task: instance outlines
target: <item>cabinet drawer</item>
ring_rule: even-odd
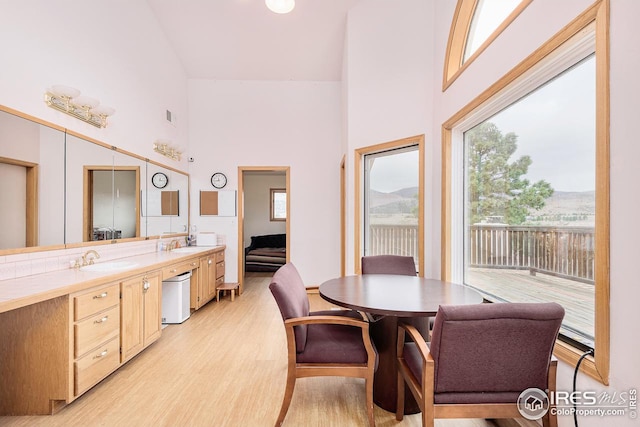
[[[116,305],[111,308],[94,316],[88,318],[74,325],[75,347],[75,357],[78,357],[114,337],[119,336],[120,318],[120,306]]]
[[[216,278],[219,278],[224,276],[225,272],[225,265],[224,261],[222,262],[218,262],[216,265]]]
[[[223,284],[224,284],[224,276],[217,278],[216,281],[216,289]]]
[[[163,268],[162,273],[162,279],[165,280],[171,277],[173,277],[191,270],[198,268],[198,261],[195,260],[184,263],[171,265],[171,266]]]
[[[79,395],[94,385],[119,366],[119,340],[115,338],[76,361],[74,365],[75,371],[75,394]]]
[[[225,257],[225,253],[224,251],[220,251],[215,253],[216,263],[218,263],[222,261],[224,261]]]
[[[108,287],[101,288],[87,292],[83,294],[74,297],[74,320],[79,320],[104,310],[107,308],[118,304],[119,300],[119,284],[115,284]]]

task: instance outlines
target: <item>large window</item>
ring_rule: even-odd
[[[564,306],[566,313],[554,354],[573,366],[588,347],[596,351],[581,364],[581,370],[604,383],[608,384],[609,358],[609,181],[608,1],[598,1],[508,73],[443,124],[442,278],[476,287],[491,301],[535,302],[556,301]]]
[[[376,255],[393,255],[412,256],[416,264],[416,269],[422,276],[423,230],[423,195],[422,185],[423,177],[423,136],[418,136],[357,150],[356,171],[358,178],[358,202],[357,224],[356,271],[359,271],[361,256]]]
[[[525,97],[465,132],[464,137],[464,283],[477,288],[491,301],[524,302],[556,301],[564,306],[566,312],[561,331],[562,337],[582,346],[592,348],[594,344],[594,325],[595,295],[594,280],[595,244],[595,58],[591,55]]]

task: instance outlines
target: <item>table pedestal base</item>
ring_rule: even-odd
[[[386,316],[375,322],[370,322],[370,334],[374,342],[378,352],[379,361],[378,368],[374,376],[373,399],[375,404],[388,411],[395,413],[397,405],[397,337],[398,317],[392,316]],[[404,414],[412,414],[419,413],[420,409],[408,387],[405,385],[405,393]],[[429,318],[414,318],[410,320],[415,324],[417,322],[421,324],[418,328],[424,337],[424,327],[428,328],[428,322]]]

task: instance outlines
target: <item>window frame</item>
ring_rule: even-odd
[[[275,199],[276,194],[283,194],[287,195],[287,192],[285,188],[270,188],[270,221],[274,222],[279,221],[287,221],[287,217],[286,217],[288,209],[285,206],[285,217],[276,216],[275,209],[276,204]],[[289,203],[285,199],[285,204]]]
[[[354,268],[355,274],[361,274],[361,261],[364,233],[364,220],[363,216],[364,208],[364,159],[366,155],[389,150],[398,149],[414,145],[418,145],[419,168],[418,181],[418,260],[417,267],[419,276],[424,278],[424,179],[425,175],[424,170],[424,134],[402,139],[360,148],[355,150],[355,157],[354,177],[355,189],[354,230],[355,234],[354,239]]]
[[[442,90],[445,91],[459,76],[520,14],[533,0],[523,0],[490,35],[467,60],[463,62],[464,55],[470,29],[478,4],[478,0],[458,0],[454,14],[447,44],[444,64],[443,81],[443,85]]]
[[[545,72],[545,66],[568,41],[593,27],[596,59],[596,205],[595,240],[596,249],[595,260],[595,355],[586,357],[580,368],[584,372],[607,386],[609,381],[610,341],[609,277],[610,251],[609,183],[610,179],[609,138],[609,118],[610,112],[609,87],[609,0],[598,0],[584,12],[561,30],[548,41],[443,124],[442,129],[442,216],[441,276],[443,280],[451,281],[455,271],[460,271],[463,256],[454,256],[462,238],[458,229],[453,226],[452,214],[462,202],[453,192],[460,179],[461,171],[453,166],[453,157],[462,137],[461,124],[471,119],[490,104],[497,109],[501,102],[507,105],[514,101],[504,102],[505,95],[532,74]],[[581,350],[558,340],[554,352],[558,358],[574,366],[582,354]]]

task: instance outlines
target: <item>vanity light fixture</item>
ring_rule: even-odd
[[[295,5],[295,0],[265,0],[266,5],[272,12],[280,14],[285,14],[290,12],[294,9]]]
[[[45,92],[45,103],[50,107],[70,115],[99,128],[104,128],[107,124],[107,117],[113,115],[115,111],[112,107],[101,106],[98,100],[84,96],[80,96],[80,91],[74,88],[61,85],[54,85]]]
[[[172,147],[168,141],[159,140],[153,144],[154,151],[167,157],[173,160],[180,161],[181,159],[182,151],[178,148]]]

